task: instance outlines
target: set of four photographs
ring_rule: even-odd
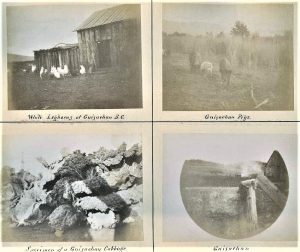
[[[1,250],[6,251],[152,251],[191,250],[215,251],[275,249],[280,248],[295,250],[298,245],[297,98],[298,2],[188,2],[120,1],[115,2],[47,2],[36,1],[2,2],[2,86],[1,225]]]

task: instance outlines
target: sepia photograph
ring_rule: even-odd
[[[2,190],[2,242],[40,242],[101,241],[144,241],[143,222],[143,174],[142,141],[141,136],[133,134],[116,135],[112,134],[89,135],[79,134],[44,135],[37,134],[29,135],[25,134],[21,135],[3,135]]]
[[[295,28],[296,24],[295,3],[253,3],[249,4],[235,3],[162,3],[162,111],[291,111],[295,109],[294,75],[296,40]]]
[[[141,21],[141,4],[135,4],[59,4],[47,3],[43,4],[7,4],[3,6],[6,23],[6,37],[6,47],[3,52],[7,52],[7,74],[8,110],[46,110],[69,109],[134,109],[143,107],[142,90]]]
[[[297,241],[297,212],[297,136],[293,134],[207,134],[196,133],[191,134],[164,134],[163,139],[163,163],[162,196],[164,200],[162,204],[162,241],[167,242],[201,242],[226,241],[273,242],[293,246],[293,241]],[[177,225],[176,231],[171,227]]]
[[[194,160],[186,160],[183,166],[181,177],[181,194],[184,205],[191,218],[202,228],[208,232],[221,238],[234,239],[239,239],[251,236],[263,231],[274,223],[284,208],[288,197],[288,173],[284,161],[279,152],[275,150],[270,157],[267,163],[259,161],[255,161],[228,165],[198,159]]]

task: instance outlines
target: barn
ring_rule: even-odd
[[[39,70],[42,66],[45,68],[49,70],[50,70],[52,65],[53,66],[58,67],[58,66],[62,67],[66,64],[69,68],[71,72],[74,71],[74,72],[78,71],[80,63],[79,60],[79,48],[78,44],[69,44],[61,43],[49,49],[43,49],[34,51],[34,60],[37,67]]]
[[[139,63],[141,56],[141,41],[140,37],[141,33],[140,16],[140,5],[136,4],[124,4],[95,12],[74,30],[77,31],[80,56],[80,62],[87,67],[96,70],[109,67],[124,67],[131,63]]]
[[[77,34],[78,40],[78,44],[67,44],[61,43],[52,48],[34,51],[34,59],[38,70],[41,66],[50,70],[51,66],[62,67],[67,64],[71,72],[79,72],[80,65],[84,65],[86,69],[93,71],[97,71],[104,68],[117,67],[126,70],[130,68],[136,71],[136,67],[139,67],[141,62],[141,36],[140,13],[140,4],[124,4],[94,12],[90,17],[89,17],[74,30]]]

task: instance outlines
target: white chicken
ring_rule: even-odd
[[[33,74],[35,72],[37,67],[35,67],[37,66],[33,64],[32,66],[31,64],[31,70]]]
[[[82,75],[86,73],[85,67],[82,65],[80,65],[80,71],[79,71],[81,75]]]
[[[51,69],[50,73],[54,75],[55,77],[55,78],[59,79],[61,76],[61,75],[56,68],[57,67],[52,66]]]
[[[63,68],[59,67],[57,69],[58,72],[64,77],[64,76],[69,74],[69,70],[67,65],[65,64]]]
[[[61,74],[57,71],[54,71],[53,75],[54,73],[54,75],[57,79],[61,78]]]
[[[40,70],[40,77],[42,80],[43,73],[44,75],[45,68],[42,66]]]
[[[213,71],[213,64],[211,62],[205,61],[201,63],[200,68],[201,73],[206,75],[207,76],[212,77]]]

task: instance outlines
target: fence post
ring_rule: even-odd
[[[255,191],[257,184],[256,179],[250,179],[241,182],[242,187],[245,191],[246,199],[246,208],[245,206],[246,214],[246,218],[248,222],[249,226],[248,225],[249,232],[251,232],[255,231],[258,227],[257,209],[256,204],[256,195]]]

